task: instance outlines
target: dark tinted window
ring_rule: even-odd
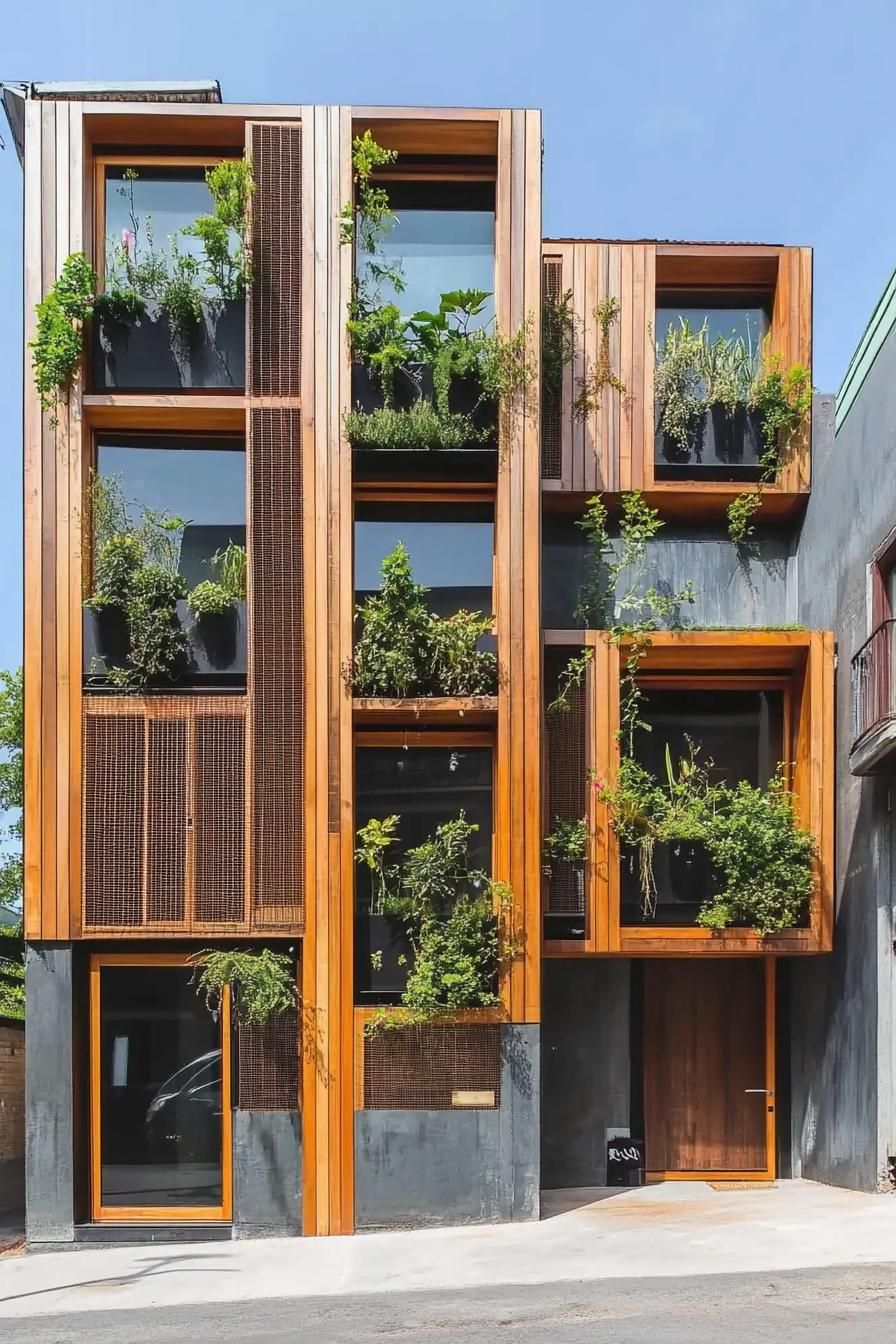
[[[361,503],[355,509],[355,592],[357,603],[379,588],[381,563],[400,540],[409,551],[416,581],[429,587],[428,604],[439,615],[450,615],[462,608],[493,615],[492,581],[494,538],[493,511],[490,505],[414,505]]]
[[[245,454],[241,440],[156,437],[126,438],[119,436],[100,440],[97,446],[97,470],[101,477],[117,477],[128,506],[131,524],[138,526],[145,508],[186,520],[181,546],[179,568],[189,586],[213,577],[208,560],[230,542],[245,545]]]
[[[359,828],[375,817],[381,819],[392,814],[400,815],[400,845],[389,851],[390,861],[429,838],[440,824],[455,819],[462,810],[467,820],[480,828],[470,842],[469,859],[472,867],[491,871],[492,817],[492,750],[490,746],[396,746],[358,747],[356,754],[355,826]],[[358,909],[366,909],[369,889],[366,870],[357,867]]]
[[[101,1204],[114,1208],[219,1207],[222,1202],[222,1106],[230,1101],[222,1096],[222,1046],[220,1026],[191,983],[192,968],[156,966],[102,967],[100,983],[100,1084]]]
[[[770,301],[767,296],[755,293],[735,293],[722,290],[692,292],[662,291],[657,295],[655,338],[658,346],[662,345],[670,325],[678,325],[680,319],[686,320],[693,331],[698,331],[706,322],[711,343],[720,336],[730,339],[742,339],[749,350],[755,353],[759,351],[770,324]]]
[[[662,785],[667,780],[666,751],[667,745],[674,770],[688,753],[688,738],[700,749],[698,760],[710,769],[711,779],[733,785],[742,780],[756,786],[765,785],[777,769],[783,754],[783,701],[779,691],[666,690],[647,692],[639,712],[652,731],[639,733],[636,738],[636,756]],[[673,842],[655,847],[653,861],[657,898],[655,916],[646,921],[642,916],[638,858],[633,851],[623,853],[621,862],[621,918],[624,926],[647,922],[661,926],[692,924],[711,888],[712,876],[702,845]]]
[[[381,243],[380,250],[389,265],[400,263],[406,287],[396,296],[388,285],[382,288],[383,301],[395,301],[406,316],[420,310],[437,310],[441,293],[461,289],[478,289],[494,293],[495,216],[493,183],[386,182],[385,186],[398,221]],[[477,322],[484,326],[494,315],[494,301],[490,298]],[[366,274],[367,258],[358,251],[358,271],[362,277]]]

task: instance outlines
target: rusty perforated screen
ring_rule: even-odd
[[[275,1016],[262,1026],[238,1023],[236,1029],[237,1058],[236,1091],[236,1104],[242,1110],[296,1110],[299,1106],[299,1033],[297,1012]]]
[[[257,123],[251,127],[251,154],[255,184],[252,205],[252,280],[249,305],[249,395],[299,397],[300,390],[302,270],[302,134],[299,126]]]
[[[584,818],[587,806],[587,732],[586,691],[584,683],[568,690],[568,711],[546,715],[545,725],[545,789],[543,816],[547,834],[558,820],[572,822]],[[564,862],[554,862],[545,868],[545,908],[548,914],[584,915],[585,905],[584,874],[580,868]],[[545,684],[546,704],[557,696],[558,680],[570,656],[582,652],[573,648],[551,648],[545,654]]]
[[[501,1030],[499,1024],[427,1024],[420,1026],[384,1031],[364,1039],[363,1105],[365,1109],[410,1110],[493,1109],[500,1105],[501,1060]]]
[[[560,391],[546,385],[543,389],[541,404],[541,470],[543,479],[558,480],[562,477],[561,414],[562,396]],[[542,263],[542,291],[544,305],[555,303],[560,299],[562,279],[562,262],[560,258],[545,257]]]
[[[84,848],[83,921],[85,928],[114,930],[164,928],[188,932],[204,928],[247,927],[245,892],[245,699],[225,696],[120,698],[86,697],[83,726],[83,832]]]
[[[253,905],[256,921],[268,928],[293,928],[302,921],[303,910],[304,846],[303,802],[304,796],[305,681],[303,585],[301,412],[297,409],[255,409],[250,412],[249,446],[251,606],[250,681],[252,750]]]

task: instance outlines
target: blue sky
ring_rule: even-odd
[[[832,0],[625,0],[454,0],[449,4],[386,0],[155,0],[146,6],[94,0],[38,0],[6,5],[0,30],[0,79],[220,78],[226,100],[539,106],[544,112],[544,234],[802,243],[815,247],[815,383],[822,390],[835,391],[876,299],[896,262],[891,88],[896,10],[891,0],[853,0],[846,8]],[[0,444],[3,453],[0,504],[0,667],[19,661],[21,644],[21,171],[3,127],[7,150],[0,154]]]

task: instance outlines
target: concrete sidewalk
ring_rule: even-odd
[[[635,1190],[567,1191],[544,1195],[541,1223],[373,1234],[354,1237],[109,1248],[32,1255],[0,1261],[0,1318],[217,1302],[468,1288],[494,1285],[742,1273],[843,1265],[896,1263],[896,1202],[892,1195],[868,1195],[802,1182],[783,1182],[775,1187],[719,1190],[699,1183],[672,1183]]]

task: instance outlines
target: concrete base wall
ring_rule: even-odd
[[[631,963],[624,959],[546,959],[543,964],[542,1079],[541,1121],[542,1133],[542,1182],[545,1189],[603,1185],[606,1181],[606,1141],[608,1128],[631,1127],[631,983]]]
[[[355,1219],[357,1228],[413,1227],[537,1219],[539,1215],[540,1160],[539,1145],[539,1026],[506,1026],[502,1028],[501,1103],[497,1110],[393,1111],[364,1110],[355,1114]]]
[[[233,1114],[233,1234],[235,1238],[294,1236],[301,1233],[301,1120],[298,1112],[264,1112],[235,1110]]]
[[[27,948],[25,977],[27,1012],[26,1053],[26,1222],[29,1242],[72,1242],[74,1231],[73,1000],[72,954],[71,945],[31,945]]]

